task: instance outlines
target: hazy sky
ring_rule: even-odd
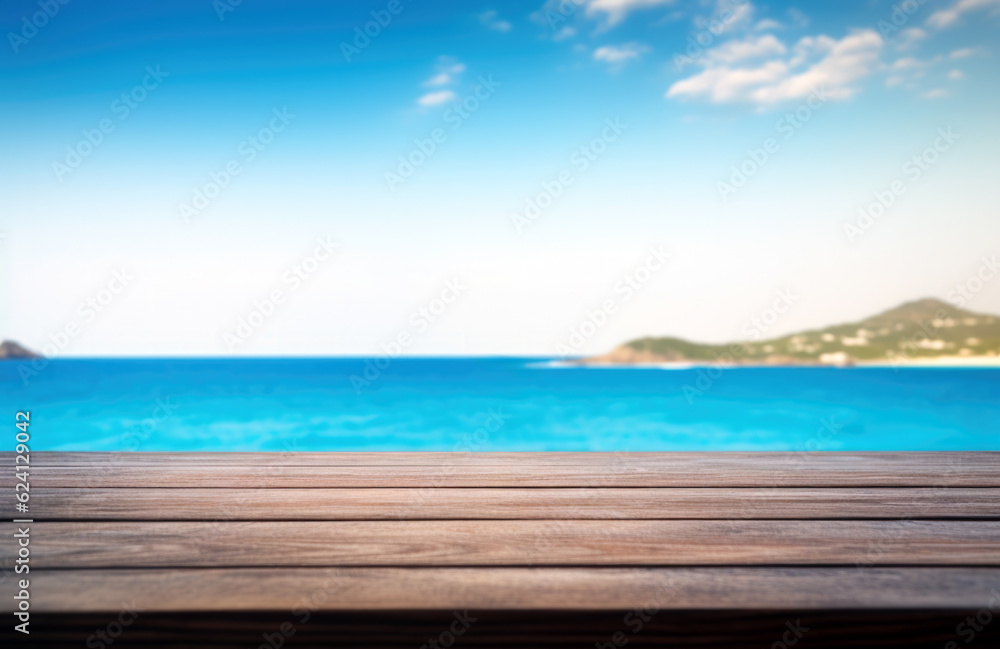
[[[0,9],[6,42],[0,48],[0,188],[0,335],[55,355],[524,354],[592,353],[642,335],[676,335],[706,342],[732,339],[784,292],[792,304],[766,335],[854,319],[920,296],[947,297],[957,284],[966,285],[1000,249],[998,150],[1000,146],[1000,0],[872,0],[818,3],[639,0],[477,3],[412,0],[357,2],[176,1],[167,3],[73,0],[64,5],[12,0]],[[1000,279],[974,283],[967,308],[1000,313]]]

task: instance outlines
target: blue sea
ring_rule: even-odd
[[[0,406],[10,421],[9,445],[13,447],[15,411],[30,410],[32,450],[108,451],[707,451],[1000,450],[1000,369],[787,368],[613,369],[562,367],[538,358],[384,359],[335,358],[331,359],[57,359],[42,363],[0,362]]]

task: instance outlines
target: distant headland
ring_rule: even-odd
[[[34,359],[41,358],[41,355],[31,351],[18,343],[9,340],[0,341],[0,360],[11,360]]]
[[[705,365],[778,366],[921,365],[1000,365],[1000,316],[970,312],[937,299],[928,298],[907,303],[861,321],[764,340],[742,341],[718,345],[693,343],[679,338],[643,338],[626,343],[603,355],[575,361],[587,365]]]

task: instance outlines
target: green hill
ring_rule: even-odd
[[[861,321],[765,340],[743,341],[720,345],[700,344],[676,338],[643,338],[626,343],[606,355],[583,360],[588,364],[617,363],[626,364],[649,363],[713,363],[755,365],[847,365],[857,363],[900,363],[933,359],[996,359],[1000,350],[1000,316],[970,312],[936,299],[924,299],[905,304]]]

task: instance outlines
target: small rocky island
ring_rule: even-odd
[[[669,364],[769,366],[802,365],[829,365],[836,366],[874,364],[1000,365],[1000,316],[970,312],[940,300],[929,298],[907,303],[861,321],[765,340],[741,341],[720,345],[700,344],[677,338],[643,338],[621,345],[605,355],[582,359],[576,362],[587,365],[638,365]]]
[[[0,360],[20,360],[41,358],[42,356],[24,347],[15,341],[5,340],[0,343]]]

